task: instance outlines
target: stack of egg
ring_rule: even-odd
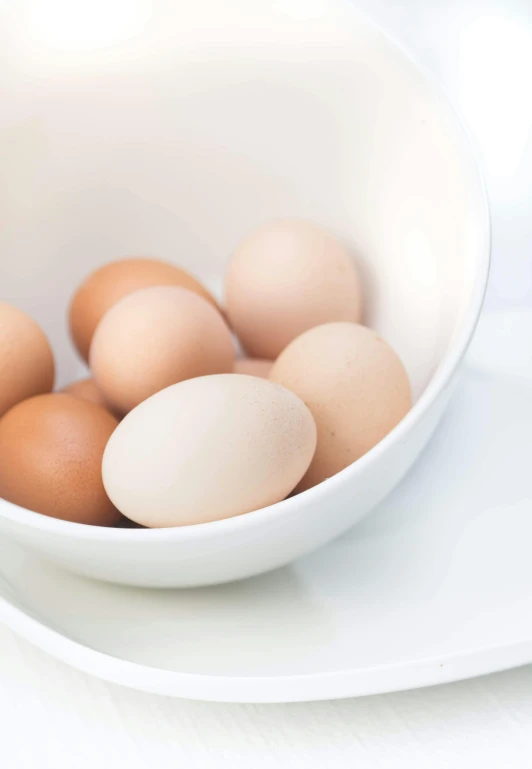
[[[89,365],[93,376],[52,395],[54,363],[50,347],[42,331],[25,314],[5,304],[0,307],[0,495],[9,501],[47,515],[81,523],[115,525],[124,517],[148,528],[178,526],[222,519],[256,510],[307,489],[338,473],[376,445],[409,411],[411,399],[408,377],[396,353],[374,332],[362,325],[362,295],[356,267],[344,246],[330,234],[308,222],[287,219],[263,227],[246,239],[234,253],[227,270],[225,311],[196,279],[179,267],[152,259],[127,259],[112,263],[93,273],[73,295],[69,316],[71,335],[80,355]],[[235,335],[248,357],[235,359]]]

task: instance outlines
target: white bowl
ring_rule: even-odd
[[[124,255],[141,254],[173,259],[216,287],[231,249],[251,227],[278,216],[303,216],[330,227],[351,244],[363,269],[369,301],[367,321],[397,348],[409,371],[416,401],[411,413],[387,438],[355,464],[314,489],[266,509],[224,521],[170,530],[103,529],[60,521],[1,502],[0,528],[71,571],[105,580],[153,587],[205,585],[238,579],[279,567],[333,539],[357,522],[391,490],[416,460],[435,428],[449,398],[454,375],[476,325],[487,280],[489,260],[489,219],[483,184],[466,137],[448,103],[403,52],[344,0],[278,0],[197,0],[193,3],[154,1],[151,17],[143,0],[110,3],[67,15],[65,3],[35,4],[32,12],[13,7],[0,33],[0,48],[9,61],[0,73],[4,100],[0,128],[4,196],[0,237],[2,299],[18,303],[44,325],[58,353],[60,384],[82,373],[67,336],[65,312],[70,292],[82,277],[96,266]]]

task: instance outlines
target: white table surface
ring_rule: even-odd
[[[442,767],[522,768],[532,766],[532,666],[476,680],[424,690],[356,700],[295,705],[231,706],[172,700],[123,689],[86,676],[59,663],[0,626],[0,764],[8,769],[118,768],[221,767],[332,767],[435,769]],[[532,0],[356,0],[379,24],[404,43],[438,77],[469,123],[486,173],[493,210],[494,265],[487,305],[490,309],[532,304],[532,35]]]

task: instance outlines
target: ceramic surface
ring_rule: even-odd
[[[42,322],[58,352],[60,384],[82,373],[66,333],[65,311],[71,290],[86,273],[101,263],[130,253],[174,259],[215,287],[232,248],[251,227],[277,216],[304,216],[330,227],[349,243],[362,267],[367,295],[366,319],[396,348],[408,368],[416,399],[415,408],[391,435],[353,466],[318,487],[273,507],[231,520],[182,529],[158,531],[105,530],[69,524],[0,502],[0,530],[72,571],[112,582],[153,587],[192,586],[227,582],[274,569],[312,551],[348,530],[391,491],[420,455],[445,408],[455,372],[475,328],[486,284],[489,258],[489,222],[483,185],[466,137],[447,102],[410,59],[345,0],[309,4],[306,0],[265,3],[260,0],[197,0],[193,3],[152,2],[150,15],[139,0],[126,5],[114,39],[112,17],[103,25],[80,25],[80,15],[40,13],[38,5],[14,7],[0,33],[0,88],[5,95],[0,121],[0,157],[4,189],[0,242],[2,299],[16,302]]]
[[[70,664],[108,680],[144,690],[176,696],[219,701],[264,702],[296,701],[365,695],[456,680],[532,662],[532,621],[531,617],[532,563],[530,558],[532,481],[530,475],[532,398],[529,387],[467,371],[463,374],[444,420],[422,458],[392,495],[350,533],[314,554],[274,573],[231,585],[188,590],[157,591],[108,585],[69,574],[43,561],[5,536],[0,543],[0,618],[31,641]]]

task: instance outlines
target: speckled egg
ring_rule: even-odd
[[[375,331],[354,323],[332,323],[320,326],[306,332],[292,342],[278,358],[270,374],[270,380],[281,384],[295,393],[307,404],[315,419],[318,431],[318,443],[316,453],[308,471],[298,487],[298,492],[307,489],[334,475],[354,462],[375,446],[400,422],[410,409],[412,401],[408,375],[398,355]]]
[[[114,503],[129,519],[148,527],[171,527],[204,523],[241,515],[283,500],[302,478],[312,459],[316,444],[316,428],[310,411],[298,397],[283,387],[260,378],[236,374],[203,377],[179,383],[151,397],[126,416],[109,441],[103,459],[103,478],[107,492]]]

